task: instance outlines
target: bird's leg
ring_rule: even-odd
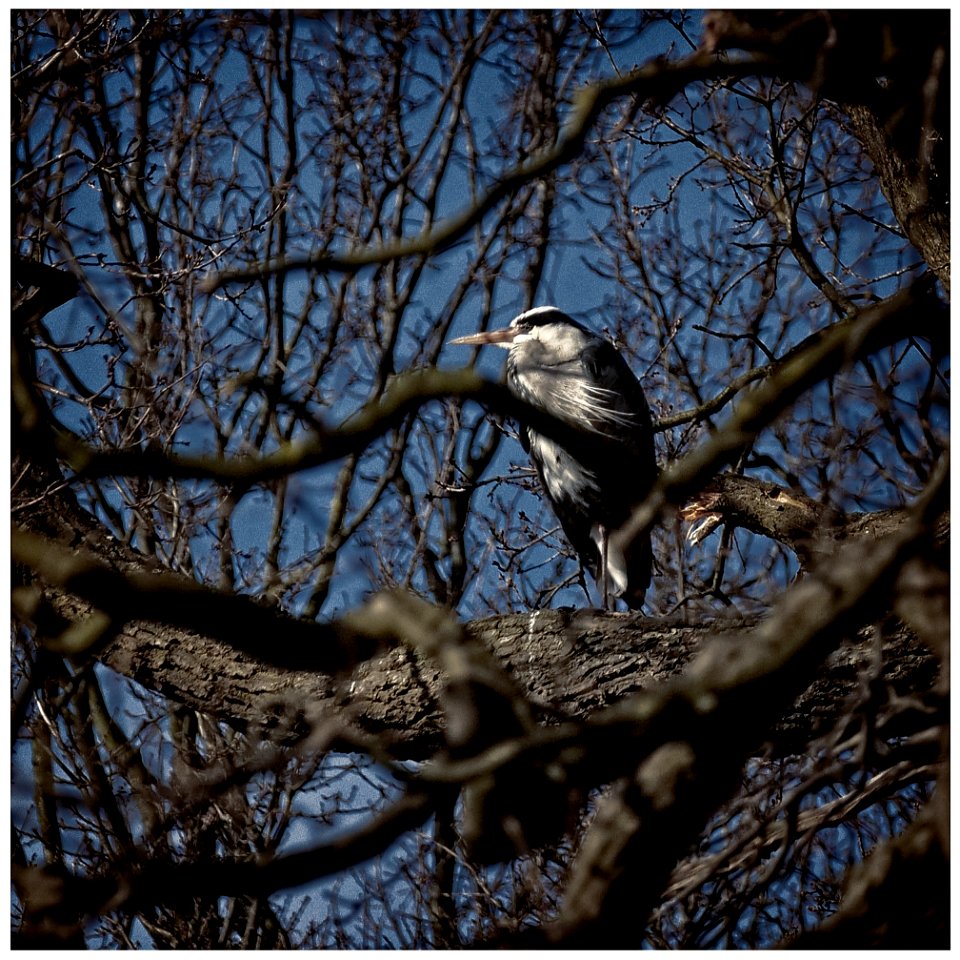
[[[609,598],[608,571],[608,539],[606,526],[603,524],[598,524],[598,534],[599,570],[600,574],[599,579],[599,584],[602,595],[603,608],[607,611],[611,609]]]

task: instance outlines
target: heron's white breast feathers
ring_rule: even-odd
[[[529,435],[530,445],[530,452],[535,461],[539,464],[547,494],[554,503],[568,499],[572,496],[582,497],[588,493],[594,496],[600,494],[596,476],[587,470],[558,444],[547,437],[532,431]]]

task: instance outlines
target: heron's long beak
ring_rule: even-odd
[[[449,341],[451,345],[484,345],[488,344],[505,345],[511,344],[519,331],[515,328],[509,326],[497,330],[489,331],[466,336]]]

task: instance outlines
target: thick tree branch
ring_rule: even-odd
[[[949,171],[949,13],[945,10],[898,10],[867,20],[852,10],[773,11],[740,11],[711,12],[704,20],[705,50],[736,49],[769,56],[781,63],[781,76],[801,78],[819,93],[839,103],[849,119],[852,131],[874,164],[881,188],[902,228],[946,290],[950,290]],[[851,59],[857,62],[857,69],[850,70]]]
[[[641,761],[632,785],[617,792],[609,802],[620,812],[610,821],[603,817],[589,832],[571,875],[558,921],[529,935],[552,945],[618,947],[636,942],[637,918],[654,908],[676,862],[695,840],[708,816],[728,798],[739,778],[740,765],[758,736],[813,678],[819,662],[854,624],[873,619],[882,596],[891,596],[900,568],[930,541],[933,517],[943,508],[948,472],[945,463],[906,522],[878,542],[844,544],[833,559],[794,586],[747,639],[715,641],[702,652],[680,678],[607,711],[610,722],[603,722],[605,746],[617,756],[642,748]],[[620,731],[620,719],[631,723]]]
[[[833,553],[838,542],[864,536],[878,538],[895,529],[906,517],[905,511],[897,509],[847,515],[825,503],[811,498],[796,490],[789,490],[777,484],[746,476],[723,473],[713,479],[680,510],[681,518],[693,525],[687,537],[693,542],[700,542],[721,525],[744,528],[782,543],[794,552],[804,567],[808,567],[818,559]],[[938,530],[938,540],[946,536],[946,529]]]
[[[931,292],[929,280],[923,280],[883,301],[825,328],[819,335],[809,339],[804,350],[792,355],[767,378],[740,399],[729,420],[706,442],[679,461],[665,469],[643,504],[637,507],[626,524],[612,535],[611,542],[623,550],[637,537],[645,534],[669,504],[681,504],[694,495],[716,471],[727,464],[766,427],[815,384],[833,375],[857,358],[866,356],[885,345],[904,339],[908,330],[913,331],[919,326],[922,334],[942,339],[946,331],[946,317],[943,303]]]
[[[400,424],[405,418],[433,400],[453,399],[478,401],[494,412],[514,417],[563,443],[568,449],[591,449],[595,441],[589,433],[570,426],[511,393],[503,384],[484,379],[472,368],[453,369],[417,368],[398,374],[380,397],[369,401],[334,428],[314,420],[309,434],[302,439],[288,441],[269,454],[242,457],[190,456],[154,447],[113,450],[96,449],[65,428],[45,429],[45,423],[26,436],[34,449],[39,443],[52,445],[58,456],[79,476],[86,478],[111,476],[207,479],[242,487],[276,480],[362,452],[373,442]],[[18,376],[15,386],[24,382]]]
[[[448,397],[479,400],[496,412],[512,415],[574,449],[591,444],[591,438],[557,421],[508,392],[504,385],[486,381],[471,369],[452,370],[419,369],[398,376],[382,397],[367,404],[335,429],[316,424],[310,436],[287,444],[265,456],[229,459],[206,456],[191,457],[158,449],[107,451],[93,449],[65,430],[59,429],[50,436],[59,454],[76,473],[88,476],[120,475],[204,478],[248,485],[284,477],[358,452],[430,400]],[[682,503],[706,478],[814,384],[859,357],[904,338],[908,325],[912,335],[943,336],[939,323],[944,305],[929,291],[929,283],[922,282],[809,337],[799,350],[790,352],[753,391],[742,396],[728,423],[707,443],[669,469],[620,536],[628,541],[649,527],[667,503]]]
[[[137,618],[120,625],[98,656],[107,665],[135,681],[202,712],[210,712],[237,727],[275,731],[282,739],[297,738],[305,718],[341,710],[365,732],[378,734],[397,756],[426,757],[443,744],[442,679],[438,665],[399,647],[360,666],[346,679],[318,670],[317,642],[298,655],[314,669],[279,668],[271,649],[263,660],[244,648],[248,633],[215,630],[216,638],[163,617],[159,623]],[[746,625],[737,619],[691,626],[683,622],[593,611],[545,610],[467,623],[467,633],[493,654],[543,718],[578,718],[678,674],[710,636],[736,632]],[[40,487],[18,489],[15,500],[28,504],[13,513],[18,526],[62,544],[80,544],[110,570],[143,578],[173,578],[191,591],[196,585],[187,578],[179,578],[107,534],[95,519],[77,506],[70,492],[33,477]],[[781,752],[789,752],[811,734],[812,725],[837,717],[845,697],[856,689],[858,671],[869,668],[875,652],[870,634],[838,647],[822,676],[790,710],[786,703],[778,734]],[[936,675],[936,662],[906,629],[896,628],[884,633],[884,678],[900,691],[928,689]],[[290,636],[283,625],[320,637],[324,628],[297,622],[267,608],[256,615],[270,619],[261,642],[275,649],[285,646]],[[47,584],[43,594],[68,621],[84,621],[91,608]],[[918,605],[929,612],[929,598]]]
[[[946,473],[941,469],[925,499],[904,522],[877,542],[845,544],[834,559],[792,589],[767,619],[750,630],[713,638],[682,675],[589,715],[582,723],[563,722],[547,735],[534,730],[460,761],[455,757],[425,768],[423,789],[415,789],[361,832],[319,849],[275,859],[245,862],[203,862],[189,865],[149,864],[130,876],[83,880],[54,876],[33,868],[19,871],[15,880],[27,903],[70,902],[72,913],[110,910],[127,901],[168,899],[170,889],[183,896],[204,888],[224,893],[257,891],[263,893],[295,885],[358,862],[381,850],[386,840],[420,823],[432,808],[434,793],[483,777],[484,763],[492,774],[505,763],[504,749],[532,769],[540,768],[534,757],[545,751],[555,758],[550,765],[565,767],[564,790],[574,784],[595,785],[614,778],[642,758],[635,787],[615,791],[591,829],[574,870],[562,913],[557,923],[529,936],[549,943],[617,945],[635,937],[637,904],[651,909],[673,866],[709,811],[720,804],[735,782],[740,759],[814,677],[817,664],[861,618],[875,613],[877,593],[889,596],[898,571],[929,537]],[[459,641],[451,634],[445,641],[439,620],[433,629],[412,610],[388,612],[396,634],[415,634],[421,625],[425,656],[446,658],[448,674],[456,676]],[[529,634],[543,613],[521,616]],[[384,619],[385,610],[374,610],[374,619]],[[498,623],[498,649],[505,637]]]
[[[86,554],[81,554],[34,534],[15,529],[12,535],[12,559],[28,568],[46,585],[85,601],[103,616],[92,616],[46,642],[49,648],[77,659],[96,652],[130,621],[145,621],[196,632],[231,645],[275,668],[337,673],[383,649],[384,633],[373,630],[364,610],[336,624],[322,624],[291,617],[245,596],[216,591],[180,574],[158,572],[118,571]],[[15,597],[22,609],[41,600],[40,592],[20,593]],[[360,632],[349,624],[363,621],[367,628]],[[284,635],[284,643],[276,644],[276,634]]]
[[[915,158],[904,158],[899,152],[887,132],[870,109],[860,104],[851,104],[845,109],[852,129],[875,166],[880,185],[895,215],[911,242],[950,295],[950,247],[949,208],[943,197],[931,196],[929,167],[919,169]],[[937,138],[939,133],[928,130],[928,137]],[[948,174],[940,170],[936,175],[944,180]],[[936,77],[937,84],[944,82],[942,77]]]

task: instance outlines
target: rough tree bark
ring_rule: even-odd
[[[229,643],[174,624],[133,619],[122,626],[97,655],[104,664],[143,686],[238,727],[295,739],[305,719],[342,716],[344,737],[351,728],[385,737],[397,757],[422,758],[443,745],[442,678],[438,665],[400,646],[338,675],[321,669],[327,654],[303,652],[303,669],[264,661],[264,649],[282,649],[296,623],[278,612],[264,610],[276,636],[235,636]],[[546,720],[579,719],[678,674],[711,639],[743,633],[746,643],[755,621],[732,617],[691,625],[680,619],[650,619],[637,614],[609,614],[601,611],[562,609],[489,618],[467,624],[468,635],[490,651]],[[773,746],[781,754],[802,746],[819,725],[834,721],[858,685],[858,673],[873,664],[880,639],[884,679],[898,692],[929,690],[937,676],[937,660],[909,627],[880,618],[883,627],[854,634],[832,654],[819,678],[793,706],[786,704]],[[821,553],[849,535],[879,538],[895,529],[904,518],[903,510],[826,520],[822,504],[744,477],[721,476],[686,513],[713,521],[743,525],[781,540],[804,556]],[[125,574],[170,573],[108,534],[96,519],[78,506],[68,488],[35,465],[21,472],[15,491],[14,515],[17,526]],[[85,618],[93,608],[55,586],[45,585],[44,597],[63,618]],[[184,576],[184,589],[195,586]]]

